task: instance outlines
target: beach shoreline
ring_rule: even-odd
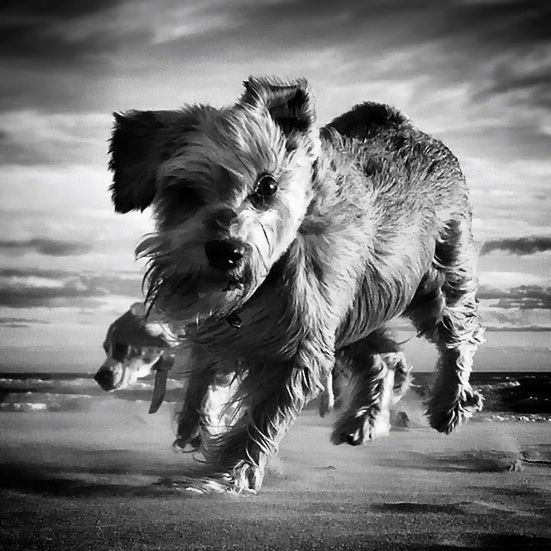
[[[521,456],[551,460],[551,423],[494,422],[476,419],[451,436],[440,435],[423,424],[412,403],[404,403],[411,420],[410,428],[395,428],[389,436],[359,448],[329,444],[331,419],[319,419],[315,410],[305,410],[282,444],[280,453],[270,465],[263,488],[258,496],[195,495],[172,486],[170,482],[194,473],[202,466],[190,455],[174,453],[170,446],[174,431],[173,412],[166,404],[158,415],[146,415],[146,403],[128,402],[107,397],[95,400],[88,411],[76,413],[1,413],[0,426],[3,443],[0,453],[0,550],[220,549],[548,549],[551,544],[551,470],[546,463],[523,463],[520,471],[508,472],[506,468]]]

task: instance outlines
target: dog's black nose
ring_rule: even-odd
[[[106,390],[114,388],[113,385],[113,373],[105,369],[101,369],[95,374],[94,378],[101,387]]]
[[[218,240],[214,241],[208,241],[205,245],[205,253],[211,266],[216,269],[225,271],[237,267],[244,254],[244,248],[232,241],[224,240]]]

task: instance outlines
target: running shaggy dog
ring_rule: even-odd
[[[205,455],[232,492],[257,491],[262,485],[266,463],[305,404],[326,386],[337,357],[347,365],[354,382],[350,408],[336,424],[332,442],[362,443],[375,433],[381,397],[392,391],[392,379],[381,356],[387,351],[371,347],[368,337],[399,314],[410,318],[419,332],[435,344],[440,356],[427,412],[432,428],[448,434],[481,406],[481,399],[468,384],[474,353],[482,337],[476,306],[476,252],[471,233],[471,210],[466,183],[456,158],[442,143],[415,128],[407,118],[389,106],[368,102],[357,106],[321,129],[317,125],[312,91],[304,78],[287,83],[273,78],[250,78],[237,104],[222,109],[200,104],[173,111],[132,111],[117,115],[111,144],[112,194],[116,211],[123,213],[153,207],[157,232],[145,238],[136,251],[150,259],[146,280],[150,318],[161,320],[192,349],[192,381],[199,395],[212,371],[231,373],[240,362],[248,367],[234,399],[241,401],[243,414],[230,429],[211,442]],[[388,352],[396,352],[397,343],[385,337]]]

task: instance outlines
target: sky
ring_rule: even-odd
[[[482,316],[494,348],[515,344],[548,359],[551,348],[551,25],[551,3],[537,0],[353,0],[182,0],[150,1],[19,0],[3,2],[0,8],[0,369],[77,368],[93,371],[102,356],[101,343],[109,323],[140,298],[143,267],[132,254],[141,236],[153,228],[149,213],[115,214],[110,203],[107,147],[112,125],[112,112],[130,109],[170,109],[197,102],[227,106],[241,94],[242,81],[250,75],[306,76],[317,94],[318,121],[324,123],[358,103],[371,100],[392,104],[411,117],[417,126],[443,140],[459,159],[471,188],[474,211],[474,235],[481,248],[479,294]]]

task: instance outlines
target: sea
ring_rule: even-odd
[[[91,408],[95,401],[100,399],[125,400],[144,403],[144,410],[151,399],[154,381],[152,377],[141,380],[126,388],[108,393],[102,390],[93,378],[93,374],[71,373],[7,373],[0,373],[0,416],[4,412],[32,413],[38,415],[50,412],[82,412]],[[470,378],[475,389],[481,392],[484,398],[484,411],[474,416],[473,420],[488,420],[496,422],[513,421],[536,423],[544,423],[551,422],[551,372],[474,372]],[[168,379],[165,402],[177,404],[182,398],[183,393],[181,380]],[[417,393],[422,399],[427,393],[432,377],[431,373],[417,373],[411,391]]]

